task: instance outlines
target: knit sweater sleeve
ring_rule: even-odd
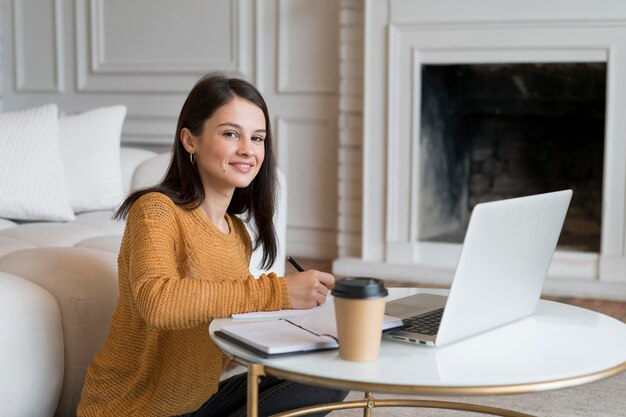
[[[234,313],[243,312],[273,310],[290,307],[284,280],[271,273],[256,279],[251,275],[232,280],[221,277],[207,277],[200,279],[182,276],[177,263],[184,261],[178,258],[179,246],[187,243],[181,241],[180,225],[176,218],[176,209],[173,202],[167,197],[158,193],[150,193],[137,200],[132,206],[127,220],[128,256],[128,277],[136,308],[148,325],[158,328],[171,330],[191,328],[203,324],[208,324],[213,318],[226,317]],[[230,262],[227,258],[222,262]]]

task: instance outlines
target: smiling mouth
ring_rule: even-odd
[[[254,164],[250,163],[231,163],[228,165],[230,165],[236,169],[237,170],[243,172],[249,172],[254,166]]]

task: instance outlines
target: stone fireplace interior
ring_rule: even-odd
[[[558,246],[562,249],[598,253],[600,249],[605,110],[606,63],[507,63],[501,64],[422,65],[421,129],[420,134],[419,232],[418,239],[424,241],[462,243],[472,209],[478,203],[571,188],[574,194]]]

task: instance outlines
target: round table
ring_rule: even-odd
[[[527,414],[484,406],[453,402],[410,400],[375,400],[372,393],[379,392],[442,395],[484,395],[526,393],[575,386],[605,378],[626,370],[626,324],[608,316],[578,307],[540,299],[535,315],[443,347],[429,347],[383,339],[379,359],[372,362],[352,362],[339,359],[337,350],[265,359],[214,335],[222,326],[243,322],[231,319],[215,319],[209,329],[212,339],[225,354],[248,367],[248,416],[257,417],[258,376],[269,375],[307,384],[367,392],[364,400],[331,404],[290,411],[276,415],[282,417],[304,415],[319,411],[363,407],[365,416],[369,416],[373,407],[404,406],[457,409],[513,417],[527,417]],[[446,291],[429,289],[400,289],[390,288],[390,299],[418,292],[442,293]]]

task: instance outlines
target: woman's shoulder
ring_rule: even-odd
[[[160,192],[149,192],[139,197],[132,205],[129,213],[129,217],[132,217],[133,213],[149,213],[152,215],[170,215],[175,211],[176,205],[170,197]]]
[[[152,191],[146,193],[142,195],[137,199],[133,205],[144,206],[163,205],[171,207],[175,207],[175,204],[170,197],[165,194],[161,192],[156,191]]]

